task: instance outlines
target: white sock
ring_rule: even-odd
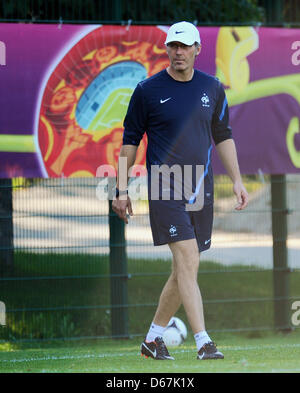
[[[203,346],[203,345],[207,343],[212,341],[206,331],[201,331],[194,335],[194,336],[198,352],[202,348]]]
[[[162,337],[165,329],[167,327],[164,327],[157,325],[152,322],[150,328],[146,337],[146,341],[149,342],[154,341],[156,337]]]

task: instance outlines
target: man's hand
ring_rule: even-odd
[[[233,183],[233,191],[237,198],[238,203],[235,208],[237,210],[241,210],[245,209],[248,204],[248,199],[249,199],[247,191],[244,186],[241,178],[237,156],[237,154],[234,139],[227,139],[222,142],[218,143],[216,147],[218,154],[227,172]]]
[[[237,201],[238,203],[235,208],[237,210],[241,210],[245,209],[248,204],[249,198],[248,193],[243,184],[241,181],[237,181],[239,182],[235,182],[233,186],[233,190],[237,198]]]
[[[127,199],[120,198],[122,199],[117,198],[113,200],[112,204],[112,208],[113,210],[119,217],[121,219],[127,224],[128,224],[127,210],[130,216],[134,215],[133,214],[132,208],[131,201],[128,195],[127,194]]]

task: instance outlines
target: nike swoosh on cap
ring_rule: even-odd
[[[184,31],[176,31],[175,34],[185,33],[184,32]]]

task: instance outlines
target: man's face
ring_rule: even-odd
[[[183,72],[189,70],[193,68],[196,56],[201,52],[201,46],[197,46],[195,45],[189,46],[179,42],[174,41],[167,44],[167,53],[169,57],[170,61],[170,65],[175,71],[179,72]]]

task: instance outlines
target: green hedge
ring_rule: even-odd
[[[81,255],[33,254],[18,252],[15,256],[15,268],[13,276],[0,281],[1,299],[6,305],[7,313],[7,326],[0,328],[0,338],[5,340],[65,338],[78,337],[111,336],[109,257]],[[257,270],[243,266],[233,266],[227,267],[208,261],[202,261],[198,279],[204,303],[207,330],[247,329],[251,330],[273,326],[273,301],[268,300],[273,296],[273,272],[268,270]],[[131,277],[128,281],[129,319],[129,331],[131,335],[145,334],[154,314],[160,293],[171,269],[171,262],[162,260],[128,260],[128,270]],[[291,274],[291,296],[300,297],[300,275],[296,272]],[[183,308],[176,314],[187,323]]]

